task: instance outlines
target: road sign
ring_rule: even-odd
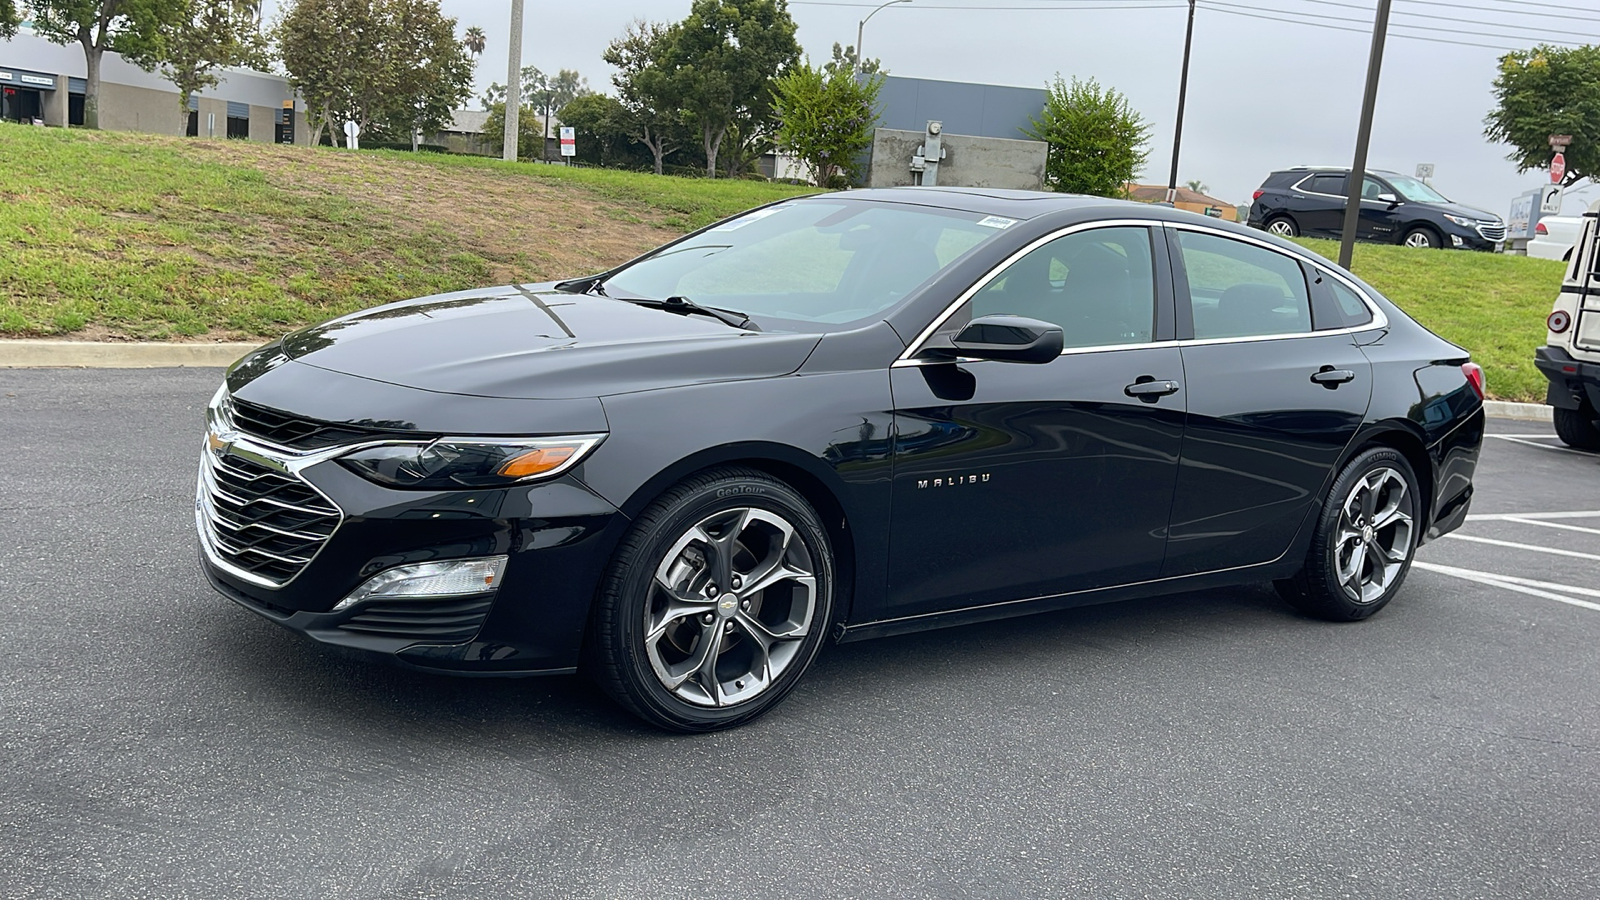
[[[1571,135],[1553,135],[1549,135],[1549,143],[1552,149],[1558,153],[1563,151],[1572,144],[1573,139]]]
[[[1434,164],[1425,163],[1416,165],[1416,178],[1425,182],[1433,177],[1435,168]]]
[[[1564,153],[1558,152],[1553,157],[1550,166],[1550,176],[1552,183],[1560,183],[1563,179],[1566,172]]]
[[[562,126],[559,131],[560,147],[560,154],[564,157],[571,157],[575,156],[575,127],[566,126]]]
[[[1559,184],[1546,185],[1541,189],[1540,210],[1543,215],[1559,214],[1562,208],[1563,190]]]

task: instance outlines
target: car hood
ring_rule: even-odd
[[[1481,220],[1501,220],[1500,216],[1490,212],[1456,203],[1438,203],[1428,202],[1427,206],[1440,212],[1446,214]]]
[[[287,335],[276,352],[299,363],[348,375],[435,392],[513,399],[565,399],[602,396],[690,384],[780,376],[796,371],[821,339],[817,334],[747,332],[706,316],[677,314],[608,298],[515,286],[426,297],[362,311]]]

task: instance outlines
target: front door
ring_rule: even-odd
[[[1193,336],[1182,348],[1188,391],[1187,420],[1163,577],[1221,570],[1273,561],[1285,551],[1330,477],[1334,465],[1363,422],[1372,389],[1371,366],[1341,320],[1315,320],[1304,270],[1298,261],[1268,246],[1204,231],[1172,230],[1180,332]]]
[[[935,342],[975,316],[1008,313],[1054,322],[1063,327],[1067,351],[1046,364],[969,361],[897,366],[891,373],[896,425],[888,605],[873,618],[893,619],[1150,579],[1160,572],[1179,455],[1186,398],[1181,355],[1171,340],[1170,285],[1160,231],[1137,225],[1080,230],[1047,242],[998,274],[951,318]],[[1161,382],[1158,391],[1128,387]]]

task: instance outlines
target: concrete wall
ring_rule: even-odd
[[[941,136],[946,155],[939,165],[937,179],[939,186],[979,187],[1009,189],[1038,190],[1043,188],[1047,148],[1043,142],[953,134],[947,129]],[[915,131],[880,128],[875,131],[867,187],[909,186],[913,184],[910,162],[926,136],[922,128]]]
[[[198,114],[197,121],[198,129],[197,136],[201,138],[214,137],[218,139],[225,139],[227,135],[227,101],[203,97],[197,100]],[[214,115],[214,123],[207,117]]]
[[[275,143],[277,108],[252,104],[249,108],[249,140],[267,143]]]
[[[183,135],[183,126],[177,92],[165,91],[103,82],[100,100],[100,127],[109,130],[136,131],[167,135]]]
[[[929,120],[943,121],[944,133],[1008,139],[1026,139],[1023,130],[1044,108],[1048,92],[1040,88],[1027,88],[899,77],[885,76],[879,96],[880,126],[890,129],[922,131]]]
[[[41,91],[42,103],[42,117],[47,126],[64,127],[68,124],[69,106],[69,93],[65,90]]]

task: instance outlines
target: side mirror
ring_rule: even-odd
[[[1393,193],[1385,192],[1378,195],[1376,199],[1386,203],[1393,207],[1399,205],[1401,201],[1397,195]]]
[[[1059,357],[1064,345],[1064,335],[1060,326],[1039,320],[1013,315],[988,315],[972,320],[950,343],[955,355],[969,358],[1022,363],[1046,363]]]

